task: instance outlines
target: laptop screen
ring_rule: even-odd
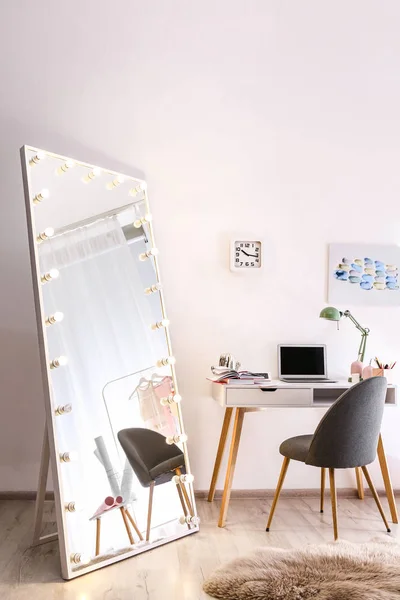
[[[325,345],[303,346],[290,346],[280,345],[279,348],[279,376],[286,377],[294,376],[299,377],[326,377],[325,356]]]

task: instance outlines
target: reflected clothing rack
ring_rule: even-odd
[[[171,376],[163,376],[157,380],[153,377],[149,380],[141,378],[138,385],[133,393],[129,398],[130,400],[136,395],[138,399],[140,412],[145,427],[160,433],[166,437],[170,436],[174,436],[177,429],[177,425],[170,405],[162,405],[160,400],[164,397],[169,397],[173,392],[173,384]]]
[[[110,424],[112,421],[105,394],[106,389],[109,385],[128,378],[138,376],[142,376],[139,381],[134,390],[129,396],[129,400],[133,399],[136,394],[145,427],[158,432],[166,436],[173,435],[178,427],[177,420],[177,415],[173,415],[170,406],[160,406],[161,395],[156,392],[157,387],[170,383],[168,388],[163,387],[163,391],[166,397],[173,392],[173,382],[171,376],[161,375],[153,372],[150,378],[145,377],[144,374],[159,368],[154,365],[144,369],[125,375],[107,382],[103,388],[102,393],[103,400]],[[154,374],[159,380],[159,386],[154,386]],[[142,382],[149,383],[145,389],[140,387]],[[156,422],[157,418],[159,422]]]

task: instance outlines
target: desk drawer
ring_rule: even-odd
[[[226,406],[312,406],[312,390],[309,388],[253,388],[249,389],[245,388],[230,389],[227,385],[226,394]]]

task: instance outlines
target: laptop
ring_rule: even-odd
[[[291,344],[280,344],[278,347],[278,367],[279,379],[285,382],[294,383],[337,383],[327,377],[327,363],[326,346],[322,344],[296,345]]]

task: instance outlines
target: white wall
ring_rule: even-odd
[[[30,490],[36,485],[43,416],[18,149],[24,142],[102,164],[117,160],[123,169],[148,178],[180,380],[197,489],[208,487],[223,412],[210,398],[206,377],[221,352],[232,351],[247,368],[276,370],[277,342],[327,342],[331,374],[345,376],[358,348],[358,334],[348,321],[338,333],[333,324],[317,319],[326,298],[327,243],[334,242],[400,243],[400,127],[399,114],[400,4],[395,0],[339,0],[335,2],[283,0],[224,0],[139,2],[135,0],[65,2],[17,0],[3,7],[0,22],[0,77],[1,253],[0,335],[1,349],[0,490]],[[279,468],[278,444],[287,436],[312,431],[320,415],[311,410],[274,410],[247,416],[234,486],[238,488],[274,488]],[[355,314],[371,331],[368,353],[399,359],[400,309],[357,308]],[[242,230],[266,237],[268,266],[262,274],[250,277],[231,274],[228,268],[228,242],[233,232]],[[399,410],[388,408],[383,429],[395,486],[400,487]],[[287,487],[317,487],[318,472],[296,464],[288,474]],[[350,484],[350,475],[343,475],[341,485]]]

